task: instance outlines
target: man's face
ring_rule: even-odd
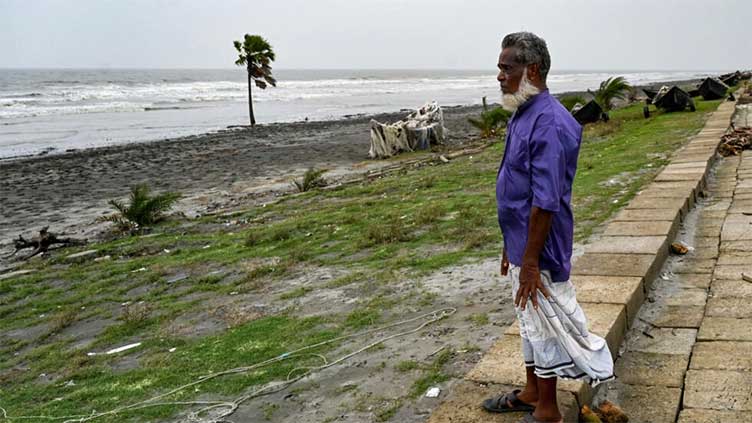
[[[498,63],[499,73],[497,77],[503,94],[513,94],[518,91],[525,67],[516,61],[516,53],[515,48],[504,48],[499,57]]]

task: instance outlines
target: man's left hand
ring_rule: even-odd
[[[545,287],[540,277],[540,271],[537,265],[533,264],[527,264],[523,263],[520,270],[519,279],[519,286],[515,300],[515,306],[519,306],[523,310],[525,310],[528,300],[531,299],[533,306],[537,311],[538,308],[538,299],[537,295],[539,290],[548,299],[550,295]]]

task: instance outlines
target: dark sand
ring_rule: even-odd
[[[91,236],[104,225],[90,225],[96,218],[109,211],[107,200],[126,197],[130,186],[144,182],[159,191],[168,190],[181,192],[185,196],[177,208],[189,214],[201,213],[214,208],[241,204],[254,198],[263,192],[291,190],[290,179],[301,175],[309,166],[331,170],[324,176],[342,176],[352,172],[359,173],[391,162],[382,160],[369,160],[367,156],[370,143],[369,120],[394,121],[404,117],[406,111],[369,116],[359,116],[341,120],[262,125],[255,128],[229,129],[221,132],[152,142],[82,150],[56,155],[47,155],[12,159],[0,161],[0,251],[10,249],[10,240],[22,233],[28,235],[44,226],[50,226],[50,230],[78,236]],[[477,132],[467,121],[467,117],[479,115],[480,106],[444,108],[445,125],[449,131],[449,144],[460,144],[476,136]]]
[[[369,120],[373,118],[383,122],[391,122],[403,118],[407,111],[368,116],[356,116],[341,120],[272,124],[165,140],[75,151],[57,155],[46,155],[0,160],[0,253],[12,250],[10,241],[21,233],[29,235],[45,225],[52,231],[83,237],[91,237],[103,229],[106,224],[92,224],[96,218],[111,211],[107,200],[126,197],[130,187],[138,183],[147,183],[155,190],[180,191],[184,196],[176,208],[190,216],[221,208],[232,207],[270,198],[274,193],[291,190],[291,180],[312,167],[329,169],[324,177],[333,178],[362,172],[393,163],[385,160],[368,160],[367,153],[370,145]],[[468,123],[466,118],[480,114],[481,106],[444,107],[444,114],[449,146],[457,146],[477,138],[478,131]],[[698,80],[665,82],[669,85],[691,86]]]

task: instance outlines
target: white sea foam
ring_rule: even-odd
[[[72,148],[191,134],[247,122],[247,83],[243,69],[223,70],[7,70],[0,70],[0,157],[31,153],[51,147]],[[264,90],[252,88],[257,120],[263,123],[341,118],[348,115],[392,111],[419,106],[428,100],[436,100],[443,106],[479,103],[485,95],[491,103],[500,101],[500,91],[493,68],[485,71],[384,70],[324,70],[312,71],[274,70],[278,81],[277,87]],[[611,76],[621,75],[634,84],[650,84],[658,81],[690,79],[704,76],[712,72],[554,72],[549,75],[548,83],[552,93],[596,89],[599,82]]]

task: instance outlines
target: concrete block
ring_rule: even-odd
[[[708,274],[712,273],[716,263],[716,260],[712,259],[703,259],[693,260],[686,258],[684,258],[674,264],[672,268],[672,272],[679,274],[695,274],[704,273]]]
[[[646,221],[650,222],[657,221],[662,221],[679,222],[679,211],[666,208],[659,208],[657,209],[643,209],[639,210],[631,209],[622,209],[613,219],[613,221],[637,221],[635,222]]]
[[[740,241],[737,240],[733,241],[721,241],[719,249],[721,252],[728,251],[748,251],[752,250],[752,240],[742,240]]]
[[[603,235],[610,236],[661,236],[673,238],[679,225],[669,221],[641,222],[621,222],[613,222],[607,225]]]
[[[23,270],[18,270],[2,274],[0,274],[0,280],[4,280],[13,278],[30,274],[35,272],[35,270],[33,269],[21,269]]]
[[[700,342],[696,343],[693,349],[692,358],[690,365],[690,369],[700,370],[704,369],[729,370],[752,371],[752,342],[716,341],[718,342]]]
[[[741,319],[722,317],[706,316],[703,320],[698,335],[698,341],[752,341],[752,320],[748,319]]]
[[[707,291],[702,289],[682,289],[674,291],[665,294],[662,299],[667,306],[704,306],[707,300]]]
[[[672,328],[689,328],[698,329],[701,325],[704,316],[705,306],[662,306],[656,317],[651,320],[652,324],[659,327]]]
[[[87,261],[96,257],[98,252],[97,250],[88,250],[72,254],[65,257],[65,261],[73,263],[78,263]]]
[[[696,338],[697,330],[693,329],[673,328],[655,328],[649,331],[652,338],[641,333],[629,337],[627,341],[627,351],[631,351],[660,354],[676,354],[683,355],[688,357],[691,351]]]
[[[681,273],[679,274],[675,274],[671,276],[671,281],[679,287],[682,288],[691,288],[706,289],[710,286],[711,282],[711,274],[707,273],[699,273],[695,274],[691,273]]]
[[[695,408],[725,410],[752,411],[752,372],[729,371],[723,370],[689,370],[686,377],[684,397],[684,408]]]
[[[577,260],[573,266],[571,274],[576,275],[619,276],[630,276],[643,277],[647,280],[655,276],[659,267],[656,262],[656,256],[645,254],[599,254],[587,252]]]
[[[624,254],[654,254],[659,256],[667,254],[667,236],[603,236],[598,239],[586,247],[586,252],[597,253]]]
[[[740,252],[742,251],[732,251],[728,252],[724,252],[719,255],[717,263],[719,265],[746,265],[752,263],[752,251]]]
[[[752,217],[744,214],[729,214],[722,227],[721,240],[752,240]],[[733,204],[737,204],[736,200]],[[752,211],[752,206],[749,211]]]
[[[684,377],[689,360],[689,356],[673,354],[665,354],[645,353],[633,351],[628,351],[617,360],[615,364],[615,374],[620,382],[631,385],[654,386],[661,386],[681,388],[684,382]]]
[[[730,298],[712,298],[708,299],[705,315],[707,316],[736,318],[741,319],[752,319],[752,309],[749,298]]]
[[[748,423],[750,416],[748,412],[712,410],[700,409],[684,409],[680,411],[678,423]]]
[[[678,414],[682,390],[674,387],[630,385],[617,382],[608,383],[608,389],[605,396],[610,401],[620,406],[629,417],[629,423],[643,423],[674,422]]]
[[[654,198],[637,196],[626,206],[626,209],[667,209],[671,211],[679,211],[683,214],[686,213],[688,206],[688,199],[679,197],[675,198],[665,199],[658,201]]]
[[[572,277],[572,283],[576,286],[577,298],[580,303],[599,303],[620,304],[626,307],[627,324],[630,324],[638,311],[644,300],[644,288],[642,278],[636,277],[600,276],[585,276],[579,275]]]
[[[744,298],[748,300],[752,299],[752,283],[750,283],[740,279],[736,280],[714,280],[711,287],[711,293],[714,298]]]
[[[752,262],[745,265],[719,265],[714,267],[713,277],[716,279],[741,280],[742,276],[742,273],[752,276]]]

